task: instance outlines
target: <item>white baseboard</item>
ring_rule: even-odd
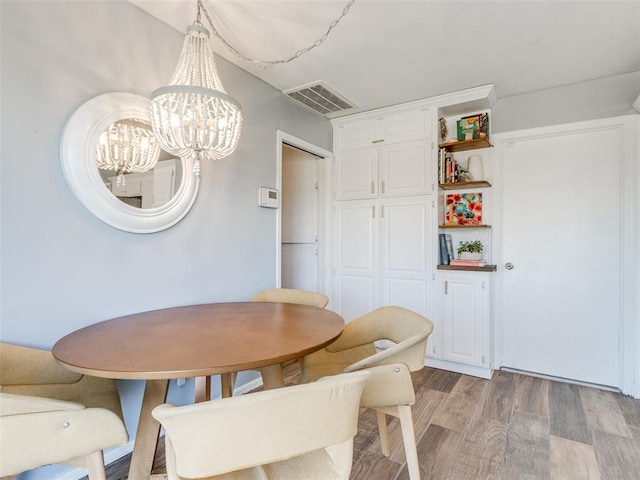
[[[108,465],[116,461],[129,454],[133,451],[134,440],[130,440],[128,443],[110,449],[104,452],[105,465]],[[79,467],[75,467],[55,476],[55,480],[79,480],[87,476],[87,470]],[[240,396],[263,385],[261,377],[258,378],[244,384],[234,389],[234,396]]]
[[[493,369],[468,365],[454,362],[437,359],[430,357],[425,357],[425,365],[431,367],[477,377],[488,379],[492,379]]]

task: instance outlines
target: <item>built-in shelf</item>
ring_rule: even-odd
[[[484,148],[493,147],[488,138],[484,136],[484,138],[460,141],[455,141],[439,144],[439,147],[447,150],[451,152],[456,152]]]
[[[444,229],[466,229],[485,228],[491,228],[491,225],[481,224],[483,225],[468,225],[448,224],[442,224],[444,225],[439,225],[439,228]]]
[[[436,269],[443,270],[448,270],[469,271],[492,272],[497,271],[497,265],[487,265],[480,267],[473,266],[451,265],[438,265]]]
[[[482,181],[461,182],[451,183],[439,184],[439,188],[443,190],[455,190],[471,188],[480,188],[491,187],[491,184],[487,181],[482,180]]]

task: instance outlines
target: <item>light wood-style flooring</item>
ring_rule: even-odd
[[[426,367],[413,375],[417,399],[413,412],[422,480],[640,480],[640,401],[617,393],[503,371],[496,372],[491,381]],[[392,447],[391,456],[381,456],[375,411],[365,410],[360,413],[358,434],[355,438],[352,480],[409,480],[398,420],[389,418],[389,433]],[[125,458],[108,467],[108,480],[125,480],[129,461]],[[298,383],[299,370],[295,362],[285,369],[287,384]],[[163,463],[161,446],[157,462]]]

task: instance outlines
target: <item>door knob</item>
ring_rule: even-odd
[[[506,263],[505,264],[505,269],[507,270],[511,270],[515,267],[514,266],[512,263],[508,262]]]

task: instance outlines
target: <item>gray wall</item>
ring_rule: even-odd
[[[203,164],[200,192],[191,212],[174,227],[156,234],[130,234],[111,228],[87,212],[66,187],[58,159],[59,139],[67,118],[84,102],[100,94],[117,91],[130,92],[146,96],[169,81],[185,36],[124,1],[1,1],[1,13],[1,253],[0,340],[49,349],[57,339],[78,328],[116,316],[177,305],[247,299],[256,291],[275,285],[276,259],[276,211],[257,207],[257,188],[276,185],[276,132],[277,128],[326,149],[332,148],[330,122],[294,105],[276,90],[221,58],[218,65],[224,86],[243,106],[245,124],[240,146],[230,158]],[[121,382],[127,425],[134,433],[141,392],[139,382]],[[172,385],[171,398],[178,403],[189,398],[189,385],[181,390]]]
[[[640,71],[621,75],[513,96],[498,99],[492,111],[492,133],[497,133],[604,118],[613,117],[635,113],[631,106],[640,93]]]

